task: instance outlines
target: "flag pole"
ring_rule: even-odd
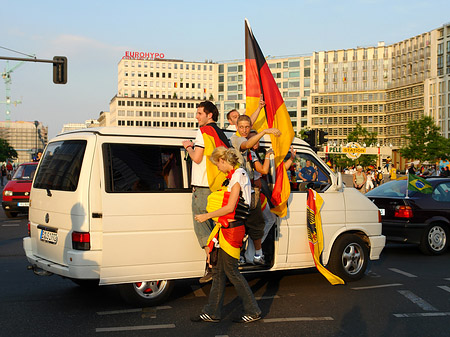
[[[409,199],[408,193],[409,189],[409,171],[407,171],[407,179],[406,194],[405,199]]]

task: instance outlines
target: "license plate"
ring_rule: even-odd
[[[29,202],[19,202],[18,205],[20,207],[29,207]]]
[[[58,237],[57,232],[55,232],[44,230],[42,228],[40,236],[40,240],[46,242],[53,244],[56,244],[58,240]]]
[[[385,214],[385,209],[379,209],[380,211],[381,216],[384,216]]]

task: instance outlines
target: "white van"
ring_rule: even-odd
[[[143,128],[123,128],[117,127],[80,130],[59,135],[48,144],[40,161],[32,186],[29,213],[30,237],[23,238],[24,249],[31,268],[38,274],[55,274],[74,280],[77,284],[97,283],[104,285],[118,284],[125,299],[138,305],[152,305],[163,302],[171,291],[175,279],[198,278],[203,275],[205,264],[204,252],[199,246],[192,224],[190,179],[191,163],[180,142],[185,139],[194,139],[195,130],[186,130]],[[377,260],[385,244],[385,238],[381,233],[380,215],[377,207],[356,189],[344,187],[340,174],[333,173],[303,140],[295,139],[293,145],[297,150],[297,163],[303,165],[309,159],[318,170],[318,181],[312,183],[324,200],[321,214],[324,238],[323,264],[346,281],[360,279],[365,273],[369,259]],[[266,261],[264,266],[244,266],[242,271],[280,270],[315,267],[308,243],[306,220],[306,194],[301,183],[299,189],[291,192],[287,217],[276,221],[263,245]],[[269,138],[261,141],[261,147],[270,146]]]

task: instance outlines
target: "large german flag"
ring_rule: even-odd
[[[253,128],[259,132],[267,128],[278,128],[283,134],[279,137],[271,136],[272,145],[275,156],[276,180],[271,200],[274,206],[272,212],[282,217],[286,216],[287,210],[287,203],[290,193],[290,186],[286,170],[283,161],[290,148],[294,136],[294,132],[288,111],[287,110],[277,85],[269,68],[262,52],[254,36],[247,20],[245,20],[246,69],[246,114],[250,115],[258,108],[260,97],[262,94],[266,104],[253,126]]]
[[[206,168],[208,180],[209,187],[212,192],[219,190],[221,188],[222,184],[226,177],[227,176],[216,167],[210,160],[211,155],[213,151],[216,147],[223,146],[227,148],[231,147],[230,146],[228,140],[222,130],[218,127],[216,123],[210,123],[200,128],[203,138],[205,147],[204,150],[204,154],[206,162]]]

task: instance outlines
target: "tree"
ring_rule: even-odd
[[[360,165],[366,167],[372,165],[376,166],[377,160],[377,155],[367,155],[363,154],[357,159],[353,160],[349,158],[345,155],[339,154],[334,155],[329,155],[333,162],[337,167],[346,167],[354,165]],[[358,122],[352,132],[347,135],[347,142],[356,142],[362,145],[370,146],[371,145],[375,145],[377,142],[377,133],[373,132],[369,132],[366,128],[363,128]]]
[[[9,144],[7,140],[3,139],[0,138],[0,162],[4,162],[8,159],[13,159],[17,158],[17,153],[14,148],[12,148]]]
[[[408,135],[401,137],[407,141],[407,145],[401,148],[399,151],[403,157],[413,160],[413,159],[417,159],[421,161],[433,161],[440,158],[450,158],[450,141],[440,134],[440,128],[437,126],[432,118],[428,116],[425,116],[418,120],[410,120],[407,125]]]

